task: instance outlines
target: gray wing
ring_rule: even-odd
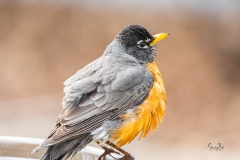
[[[59,116],[57,120],[56,125],[52,130],[48,137],[48,139],[42,144],[42,148],[51,145],[70,139],[82,134],[91,132],[97,128],[101,126],[104,121],[117,119],[118,117],[129,109],[142,103],[142,102],[147,96],[152,86],[153,82],[153,76],[149,73],[145,67],[140,65],[136,66],[129,66],[127,65],[121,69],[114,71],[114,68],[119,68],[116,63],[116,67],[108,70],[113,70],[114,75],[107,71],[103,69],[104,73],[109,73],[108,74],[107,79],[104,79],[104,76],[95,75],[95,74],[76,81],[75,82],[65,87],[65,96],[64,101],[66,101],[69,106],[65,106],[65,107]],[[103,74],[103,71],[98,70],[98,73]],[[70,97],[72,101],[67,101]]]

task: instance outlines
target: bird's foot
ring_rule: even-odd
[[[106,151],[97,159],[100,160],[134,160],[134,158],[128,153],[126,154],[125,152],[124,155],[120,154],[120,153],[115,151],[114,149],[103,146],[100,146]]]
[[[105,160],[112,159],[110,158],[112,157],[112,158],[116,158],[115,157],[114,155],[118,155],[122,157],[120,153],[117,152],[111,148],[106,147],[104,146],[100,146],[104,149],[104,153],[97,159],[100,160]],[[108,157],[109,157],[108,159],[107,157]],[[111,156],[110,157],[108,156]]]
[[[123,157],[118,159],[119,160],[134,160],[136,159],[132,156],[130,155],[132,154],[127,154],[126,156],[126,153]]]

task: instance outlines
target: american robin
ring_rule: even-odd
[[[138,25],[129,25],[117,34],[115,38],[107,47],[102,56],[81,69],[74,75],[64,82],[65,87],[64,90],[65,95],[62,102],[63,109],[58,118],[54,127],[51,131],[46,140],[32,152],[36,152],[43,148],[47,148],[44,154],[42,155],[41,160],[61,160],[73,156],[88,144],[93,141],[97,142],[106,151],[98,159],[103,159],[109,156],[114,156],[110,152],[120,153],[123,157],[119,159],[134,159],[130,154],[120,148],[122,146],[129,143],[138,135],[140,139],[146,136],[150,130],[156,130],[159,123],[162,123],[165,114],[166,98],[166,94],[161,74],[154,60],[156,48],[156,43],[168,36],[167,32],[155,35],[151,35],[146,29]]]

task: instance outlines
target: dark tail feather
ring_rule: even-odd
[[[92,141],[92,136],[89,134],[84,134],[72,139],[71,139],[67,141],[53,145],[54,146],[49,146],[44,153],[40,159],[41,160],[65,160],[71,156],[72,156],[72,159],[76,154],[76,153],[86,146],[86,145]]]

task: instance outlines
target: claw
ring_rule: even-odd
[[[109,141],[107,141],[106,144],[110,146],[113,147],[111,148],[106,147],[101,145],[101,147],[106,151],[97,159],[100,160],[135,160],[135,158],[130,154],[117,146],[111,142]],[[120,152],[118,152],[114,151],[116,150]],[[96,143],[99,144],[99,142]],[[112,148],[114,148],[113,150]],[[107,157],[108,155],[108,159]]]
[[[100,146],[106,151],[97,159],[100,160],[106,160],[106,156],[108,155],[114,158],[117,158],[115,157],[120,156],[122,157],[122,155],[118,152],[117,152],[111,148],[108,148],[104,146]],[[118,155],[116,156],[113,155]]]

